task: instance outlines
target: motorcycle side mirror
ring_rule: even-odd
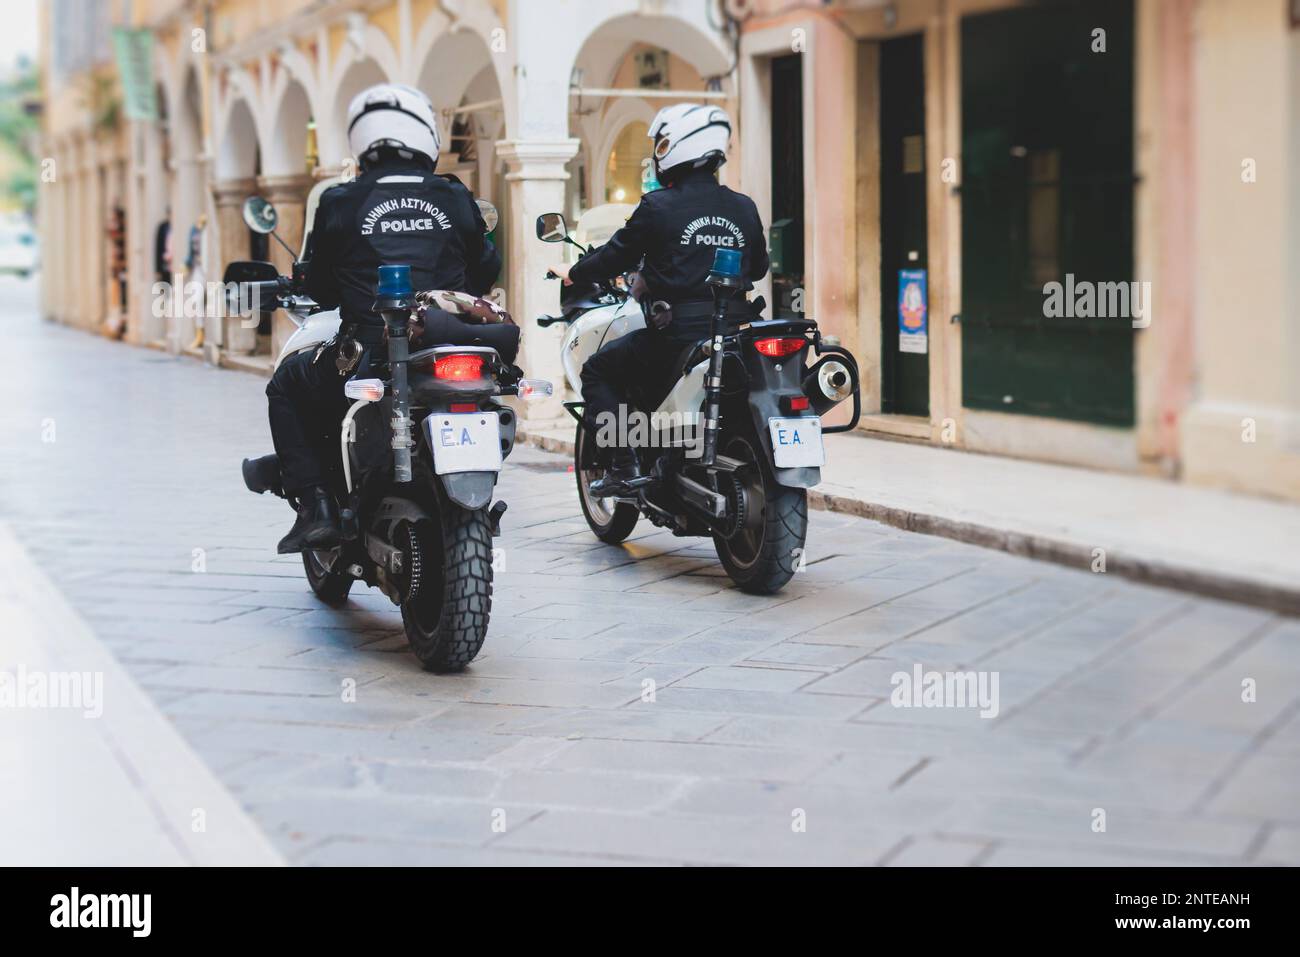
[[[488,201],[482,198],[475,200],[485,224],[485,233],[492,233],[496,228],[499,222],[499,214],[495,205]]]
[[[272,233],[278,224],[278,213],[273,205],[263,197],[257,196],[251,196],[245,200],[242,209],[242,217],[249,229],[256,233],[264,235]]]
[[[544,214],[537,217],[536,224],[536,235],[539,240],[550,243],[569,241],[569,235],[567,225],[563,215],[557,212]]]
[[[242,216],[245,223],[252,232],[265,235],[269,234],[287,251],[291,259],[296,258],[296,254],[275,231],[278,221],[278,213],[273,205],[263,197],[257,196],[251,196],[245,200],[242,209]]]
[[[276,280],[279,274],[276,266],[270,262],[260,261],[233,261],[227,265],[223,277],[223,283],[267,282]]]

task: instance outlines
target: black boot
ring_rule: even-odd
[[[327,548],[340,542],[340,529],[335,505],[328,491],[324,487],[317,486],[305,490],[299,497],[300,502],[297,518],[289,533],[278,543],[277,551],[281,554],[288,554],[309,549]]]
[[[605,476],[591,483],[588,490],[593,497],[600,498],[615,496],[626,496],[634,493],[635,489],[647,484],[648,480],[642,475],[637,457],[633,451],[628,449],[618,449],[613,455],[610,467],[606,471]]]

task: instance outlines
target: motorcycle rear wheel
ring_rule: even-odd
[[[400,604],[404,629],[414,654],[426,670],[442,673],[462,671],[478,654],[486,637],[490,615],[493,578],[491,525],[484,509],[468,510],[443,501],[440,521],[422,521],[411,527],[416,540],[412,550],[420,550],[417,591]]]
[[[722,453],[747,463],[736,475],[744,489],[747,503],[740,529],[728,537],[714,536],[715,549],[729,577],[746,593],[764,595],[776,593],[791,579],[797,567],[805,545],[807,532],[807,510],[806,489],[780,486],[768,467],[760,446],[751,438],[734,435],[723,437]]]

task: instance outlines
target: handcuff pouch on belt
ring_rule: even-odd
[[[346,376],[356,368],[363,354],[363,347],[359,341],[340,334],[318,346],[311,361],[313,365],[320,360],[327,350],[334,349],[334,363],[339,375]]]
[[[345,376],[349,374],[356,368],[360,361],[364,350],[362,345],[358,340],[348,337],[340,337],[337,341],[335,364],[340,375]]]
[[[671,323],[673,318],[671,305],[663,300],[653,300],[649,293],[649,288],[639,271],[629,274],[629,295],[640,304],[644,316],[648,327],[661,331],[667,328]]]

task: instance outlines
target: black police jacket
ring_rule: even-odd
[[[372,308],[376,295],[378,265],[409,264],[414,289],[445,289],[483,295],[490,289],[502,266],[499,253],[485,235],[485,223],[470,191],[456,178],[436,174],[427,167],[394,161],[375,166],[350,182],[330,188],[321,195],[305,259],[309,260],[306,289],[311,298],[326,308],[339,307],[344,321],[383,323]]]
[[[718,247],[741,252],[743,285],[736,295],[746,292],[767,273],[769,262],[764,231],[753,200],[718,183],[710,171],[697,171],[686,174],[671,186],[645,194],[627,221],[606,243],[579,260],[570,270],[570,279],[578,284],[600,281],[634,269],[644,260],[640,270],[651,300],[675,304],[711,301],[712,294],[706,280]]]

